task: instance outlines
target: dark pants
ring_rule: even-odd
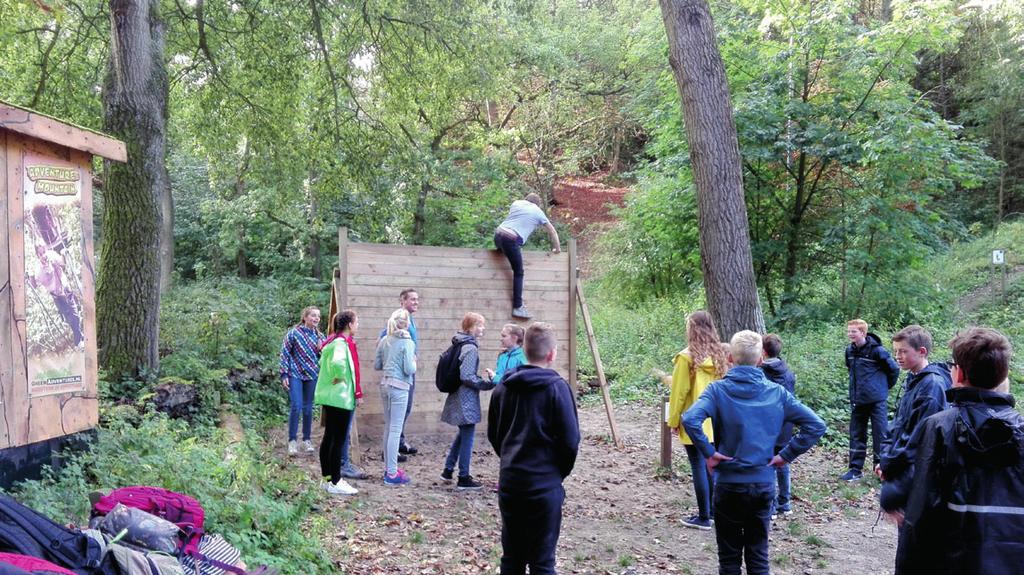
[[[322,477],[329,477],[332,483],[336,483],[341,479],[342,451],[347,438],[351,418],[353,411],[330,406],[323,406],[323,412],[325,432],[319,450],[319,455]]]
[[[851,413],[849,447],[849,469],[862,470],[865,461],[867,448],[867,427],[870,419],[872,440],[873,460],[876,465],[879,461],[881,443],[888,435],[887,412],[887,402],[883,400],[875,403],[854,405]]]
[[[408,398],[400,439],[399,446],[407,446],[405,431],[405,427],[412,410],[415,387],[415,377],[414,375],[409,389]]]
[[[494,236],[494,244],[507,258],[511,266],[513,273],[513,309],[523,306],[523,291],[524,273],[522,253],[518,239],[496,232]]]
[[[524,575],[528,565],[531,575],[548,574],[555,574],[555,554],[560,531],[564,490],[561,485],[557,488],[530,494],[499,492],[499,507],[502,519],[501,537],[503,550],[500,569],[501,575]]]
[[[696,498],[698,505],[699,518],[706,520],[711,519],[713,515],[713,508],[711,504],[711,492],[713,484],[713,478],[712,474],[708,472],[705,460],[696,447],[692,445],[684,445],[691,468]]]
[[[718,546],[719,575],[740,575],[742,563],[745,556],[748,575],[769,575],[768,537],[771,503],[775,496],[775,485],[771,483],[753,483],[739,484],[718,482],[715,486],[714,497],[716,538]]]
[[[475,436],[475,424],[459,425],[459,430],[452,443],[445,464],[445,469],[454,469],[457,461],[459,471],[459,477],[470,476],[470,465],[472,456],[472,452]]]

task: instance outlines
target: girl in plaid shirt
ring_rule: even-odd
[[[298,451],[297,437],[300,412],[303,425],[303,450],[309,454],[315,451],[310,439],[311,435],[314,393],[319,369],[320,349],[326,337],[318,328],[321,319],[320,310],[314,306],[309,306],[303,310],[300,323],[287,332],[281,349],[280,374],[283,387],[288,391],[290,402],[288,454],[295,455]]]

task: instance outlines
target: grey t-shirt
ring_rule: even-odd
[[[500,225],[500,227],[516,232],[524,245],[532,233],[538,226],[549,224],[549,220],[542,210],[536,205],[526,200],[516,200],[511,205],[508,216]]]

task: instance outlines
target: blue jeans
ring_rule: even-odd
[[[415,388],[415,376],[413,376],[412,383],[408,392],[408,397],[400,435],[400,445],[407,445],[405,430],[405,426],[411,413]]]
[[[741,575],[742,563],[745,557],[748,575],[769,575],[768,542],[771,503],[775,493],[775,486],[771,483],[726,483],[718,482],[715,486],[714,496],[716,537],[718,548],[720,575]]]
[[[289,398],[290,402],[289,425],[289,442],[297,439],[300,414],[302,421],[302,440],[309,440],[311,436],[313,409],[313,401],[316,384],[316,380],[302,380],[289,376]]]
[[[470,476],[470,465],[474,440],[475,428],[475,424],[459,425],[459,431],[455,437],[446,460],[445,469],[454,469],[457,461],[458,464],[460,477]]]
[[[708,473],[704,458],[696,447],[692,445],[684,445],[691,469],[696,497],[698,506],[699,518],[706,520],[710,519],[713,515],[713,508],[711,502],[711,491],[714,483],[712,474]]]
[[[409,394],[409,390],[401,389],[388,385],[381,385],[380,388],[385,425],[384,444],[383,448],[384,452],[385,472],[389,475],[393,476],[398,472],[397,461],[400,437],[404,421]]]
[[[791,497],[790,468],[789,463],[780,467],[776,468],[776,473],[777,485],[776,496],[772,504],[772,514],[779,512],[786,512],[791,511]]]
[[[343,469],[350,465],[350,440],[352,423],[355,419],[355,406],[354,406],[350,420],[349,418],[348,431],[347,429],[345,440],[342,446],[341,457],[341,465]]]

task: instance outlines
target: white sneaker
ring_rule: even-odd
[[[328,482],[322,483],[326,492],[332,495],[337,495],[348,496],[357,494],[359,491],[350,485],[342,479],[339,479],[338,483],[334,484]]]
[[[291,439],[288,443],[288,447],[287,449],[288,455],[293,456],[297,454],[298,450],[297,441]]]
[[[303,447],[305,452],[308,453],[313,453],[315,450],[314,446],[310,440],[305,440],[303,443]]]

